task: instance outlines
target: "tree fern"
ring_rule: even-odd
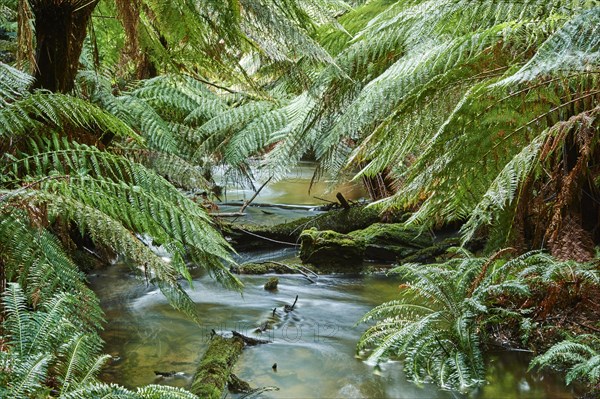
[[[70,125],[79,126],[92,129],[97,126],[104,130],[113,134],[136,139],[140,139],[131,128],[118,119],[82,100],[61,94],[37,92],[6,105],[0,109],[0,121],[4,127],[0,134],[5,137],[23,135],[32,129],[40,128],[43,124],[63,128]]]

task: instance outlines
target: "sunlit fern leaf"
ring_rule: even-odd
[[[563,74],[567,75],[577,72],[583,73],[597,71],[600,67],[600,5],[576,15],[549,37],[532,58],[517,72],[497,83],[497,85],[508,86],[531,81],[543,77]]]
[[[43,125],[61,128],[68,126],[84,127],[93,130],[96,126],[106,132],[126,138],[131,138],[137,140],[142,140],[130,127],[117,118],[83,100],[67,95],[38,91],[33,94],[25,96],[18,100],[0,108],[0,123],[3,127],[0,131],[0,136],[9,137],[15,137],[23,135],[33,129],[38,129]]]

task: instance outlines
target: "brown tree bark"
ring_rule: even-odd
[[[91,15],[99,0],[31,0],[30,4],[35,20],[36,42],[36,49],[35,60],[37,65],[34,88],[41,88],[56,92],[66,93],[73,89],[75,78],[78,68],[79,60]]]

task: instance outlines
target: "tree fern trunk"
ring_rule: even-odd
[[[99,0],[90,0],[86,1],[78,0],[59,1],[55,0],[31,0],[32,11],[35,18],[36,36],[36,50],[35,59],[37,64],[34,87],[46,89],[55,92],[68,92],[72,90],[78,68],[79,60],[91,15]]]

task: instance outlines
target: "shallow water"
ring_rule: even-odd
[[[361,184],[347,183],[335,185],[326,178],[321,179],[310,184],[316,164],[312,162],[300,162],[289,174],[286,179],[271,183],[264,187],[252,203],[316,205],[326,203],[326,200],[336,202],[335,196],[337,192],[341,192],[347,199],[356,200],[367,196]],[[224,202],[228,202],[240,200],[249,200],[255,194],[251,188],[228,183],[222,176],[222,171],[217,171],[215,178],[219,184],[227,186],[222,198]],[[263,179],[254,184],[257,190],[266,179]]]
[[[383,363],[378,370],[356,357],[355,345],[366,326],[354,326],[362,315],[376,305],[393,298],[397,292],[398,281],[381,276],[346,277],[336,276],[321,276],[315,285],[298,275],[281,275],[278,292],[270,293],[262,289],[269,276],[241,276],[245,286],[243,294],[225,290],[208,277],[198,276],[188,290],[202,318],[202,324],[198,326],[170,307],[160,292],[129,275],[126,265],[118,264],[90,276],[92,286],[99,296],[109,322],[103,334],[106,344],[106,351],[115,357],[101,379],[115,382],[131,387],[152,383],[187,386],[206,347],[212,330],[223,334],[233,330],[255,337],[254,329],[272,317],[272,309],[277,307],[274,329],[259,336],[274,343],[246,349],[236,365],[235,373],[254,387],[277,386],[281,390],[263,393],[263,397],[278,398],[339,397],[374,398],[452,398],[461,396],[430,385],[418,386],[405,380],[400,362]],[[492,354],[487,380],[493,382],[470,396],[480,398],[573,398],[573,394],[553,375],[525,374],[528,358],[521,353]],[[156,378],[154,370],[179,372],[175,378]],[[295,295],[300,296],[295,311],[285,314],[283,305],[292,303]],[[277,372],[271,368],[277,362]]]

